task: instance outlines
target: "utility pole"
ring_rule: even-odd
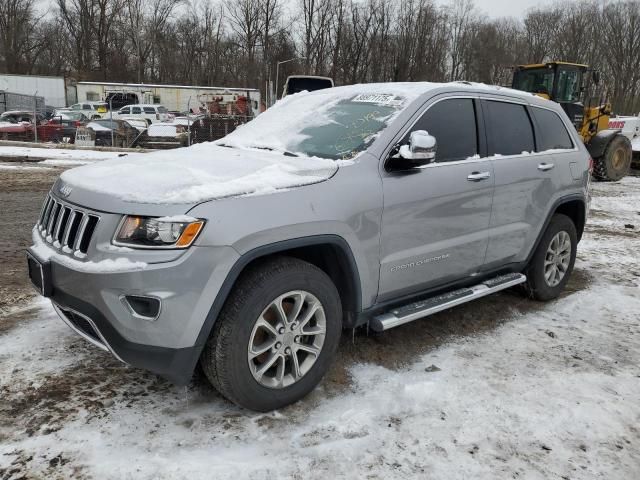
[[[188,100],[187,107],[187,127],[188,137],[188,146],[191,146],[191,123],[190,119],[191,111],[190,109],[191,95]]]
[[[113,96],[112,94],[109,98],[109,104],[110,120],[111,140],[111,147],[115,146],[114,145],[114,136],[113,115],[113,111],[112,104]]]
[[[38,91],[36,90],[34,94],[34,117],[33,121],[34,129],[34,135],[35,143],[38,143],[38,137],[37,126],[38,122],[37,111],[37,95]]]

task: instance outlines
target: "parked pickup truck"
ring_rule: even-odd
[[[291,95],[221,140],[172,151],[133,155],[65,171],[53,186],[35,226],[28,261],[31,279],[42,295],[49,297],[62,319],[81,336],[126,363],[155,372],[180,385],[188,382],[198,361],[209,380],[225,398],[250,409],[268,411],[295,402],[311,391],[327,371],[337,349],[342,329],[363,326],[381,332],[516,285],[536,300],[552,300],[562,292],[571,274],[587,213],[591,158],[559,105],[526,93],[475,84],[387,83],[349,86]]]

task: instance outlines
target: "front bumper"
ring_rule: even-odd
[[[32,248],[28,253],[49,266],[50,296],[54,307],[64,321],[81,336],[98,347],[110,351],[115,357],[128,364],[154,372],[177,384],[186,384],[190,378],[206,339],[201,333],[207,316],[225,278],[239,256],[231,247],[192,247],[174,261],[149,264],[142,270],[105,272],[74,269],[72,265],[55,255],[47,259],[40,258]],[[138,317],[121,299],[124,295],[148,296],[161,299],[162,306],[156,319]]]

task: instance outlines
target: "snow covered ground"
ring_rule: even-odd
[[[164,478],[255,479],[272,478],[587,479],[636,479],[640,469],[640,177],[629,177],[616,184],[594,184],[591,217],[568,290],[560,299],[544,305],[523,298],[516,292],[505,292],[374,337],[358,331],[353,338],[345,333],[336,366],[321,387],[298,404],[268,415],[240,410],[219,397],[198,375],[188,388],[176,388],[150,374],[121,365],[105,353],[85,343],[69,330],[43,300],[0,321],[0,474],[0,478],[42,477],[79,478]]]
[[[81,165],[97,161],[118,158],[128,154],[120,152],[112,152],[92,150],[83,150],[56,148],[36,148],[12,146],[0,146],[0,159],[6,160],[13,159],[19,160],[30,159],[44,160],[42,164],[61,166],[68,166]]]

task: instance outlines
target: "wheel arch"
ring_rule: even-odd
[[[576,228],[578,241],[580,241],[583,234],[586,221],[586,206],[584,200],[578,199],[573,199],[560,204],[556,208],[551,216],[555,214],[563,214],[569,217],[573,222]]]
[[[339,292],[345,317],[345,327],[356,319],[356,313],[362,310],[362,297],[361,282],[357,265],[352,251],[347,241],[338,235],[326,234],[281,241],[255,248],[242,255],[232,267],[212,304],[196,341],[196,346],[201,348],[207,341],[219,314],[235,284],[242,274],[248,268],[258,262],[277,256],[289,256],[309,262],[322,270],[331,278]]]
[[[582,195],[574,194],[559,199],[555,202],[550,210],[531,250],[526,261],[526,265],[530,262],[551,220],[555,214],[563,214],[569,217],[573,222],[576,227],[578,242],[582,237],[586,221],[586,200]]]

